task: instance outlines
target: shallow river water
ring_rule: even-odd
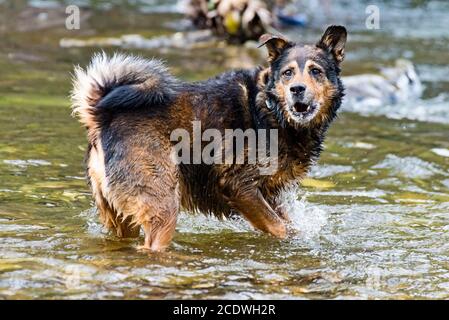
[[[280,241],[254,231],[243,220],[227,221],[184,213],[180,217],[175,238],[168,253],[148,254],[136,251],[136,246],[143,240],[121,241],[105,233],[98,221],[84,177],[83,160],[86,145],[85,132],[71,116],[69,107],[70,73],[74,64],[84,65],[98,48],[59,48],[59,40],[64,37],[82,37],[117,36],[134,32],[148,36],[174,33],[173,27],[182,24],[174,6],[148,6],[111,9],[101,7],[91,10],[78,31],[66,31],[58,2],[45,1],[0,1],[0,298],[12,299],[99,298],[153,299],[158,298],[294,298],[388,298],[449,298],[449,30],[443,23],[449,19],[448,2],[408,1],[381,3],[381,30],[365,30],[365,4],[360,4],[349,11],[345,9],[349,1],[337,1],[333,22],[345,23],[350,31],[347,59],[343,66],[345,76],[376,71],[379,67],[393,65],[395,58],[406,57],[415,63],[425,88],[423,99],[409,105],[387,106],[363,114],[342,112],[330,130],[322,157],[299,193],[291,196],[291,209],[294,227],[299,231],[295,237]],[[252,48],[219,45],[188,50],[172,49],[133,51],[146,56],[156,56],[164,58],[178,77],[188,80],[202,79],[233,67],[249,66],[263,62],[263,56]],[[312,28],[286,31],[293,38],[313,41],[319,35],[324,24],[317,23]],[[45,28],[45,20],[55,22],[51,27]],[[118,48],[103,48],[109,52]]]

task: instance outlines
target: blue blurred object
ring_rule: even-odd
[[[277,19],[280,24],[286,26],[296,26],[305,27],[307,23],[307,17],[303,14],[296,14],[292,15],[284,14],[281,10],[277,10],[275,13]]]

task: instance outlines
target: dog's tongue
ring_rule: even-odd
[[[308,105],[303,103],[298,102],[294,104],[295,111],[302,113],[307,111],[309,106]]]

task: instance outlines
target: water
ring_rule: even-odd
[[[157,14],[151,13],[152,5],[107,11],[103,8],[95,9],[80,31],[66,31],[62,22],[47,29],[39,29],[40,24],[29,18],[44,10],[57,10],[59,2],[53,2],[50,9],[42,8],[44,1],[33,1],[33,8],[24,1],[14,1],[14,5],[0,3],[0,226],[0,298],[51,299],[99,298],[142,299],[171,298],[277,298],[282,299],[345,298],[449,298],[449,81],[447,75],[449,36],[446,28],[440,28],[442,17],[448,13],[447,2],[404,3],[399,6],[387,1],[383,30],[367,31],[363,26],[364,5],[359,5],[350,16],[344,13],[346,2],[337,1],[336,19],[345,20],[352,32],[344,69],[345,75],[373,72],[402,56],[415,62],[425,87],[423,99],[410,105],[388,106],[366,112],[342,112],[330,131],[323,156],[299,192],[289,195],[293,224],[297,234],[281,242],[254,231],[243,220],[225,221],[182,213],[173,243],[168,253],[150,254],[137,251],[136,246],[144,240],[121,241],[106,233],[98,222],[84,178],[82,162],[86,144],[84,131],[70,115],[68,96],[72,64],[85,64],[96,48],[60,49],[58,43],[62,37],[118,36],[128,33],[138,33],[146,36],[171,34],[173,22],[180,18],[171,6],[168,13],[160,13],[164,7],[155,3]],[[202,79],[232,67],[249,66],[261,62],[263,58],[253,49],[220,46],[189,50],[169,49],[147,51],[132,51],[148,56],[163,56],[177,76],[190,80]],[[288,32],[292,37],[315,40],[322,27]],[[411,30],[407,21],[418,17],[421,23]],[[62,17],[60,13],[51,11],[50,15]],[[419,14],[424,6],[427,14]]]

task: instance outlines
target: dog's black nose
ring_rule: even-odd
[[[290,90],[293,94],[298,95],[299,95],[305,92],[306,86],[304,85],[295,85],[290,87]]]

